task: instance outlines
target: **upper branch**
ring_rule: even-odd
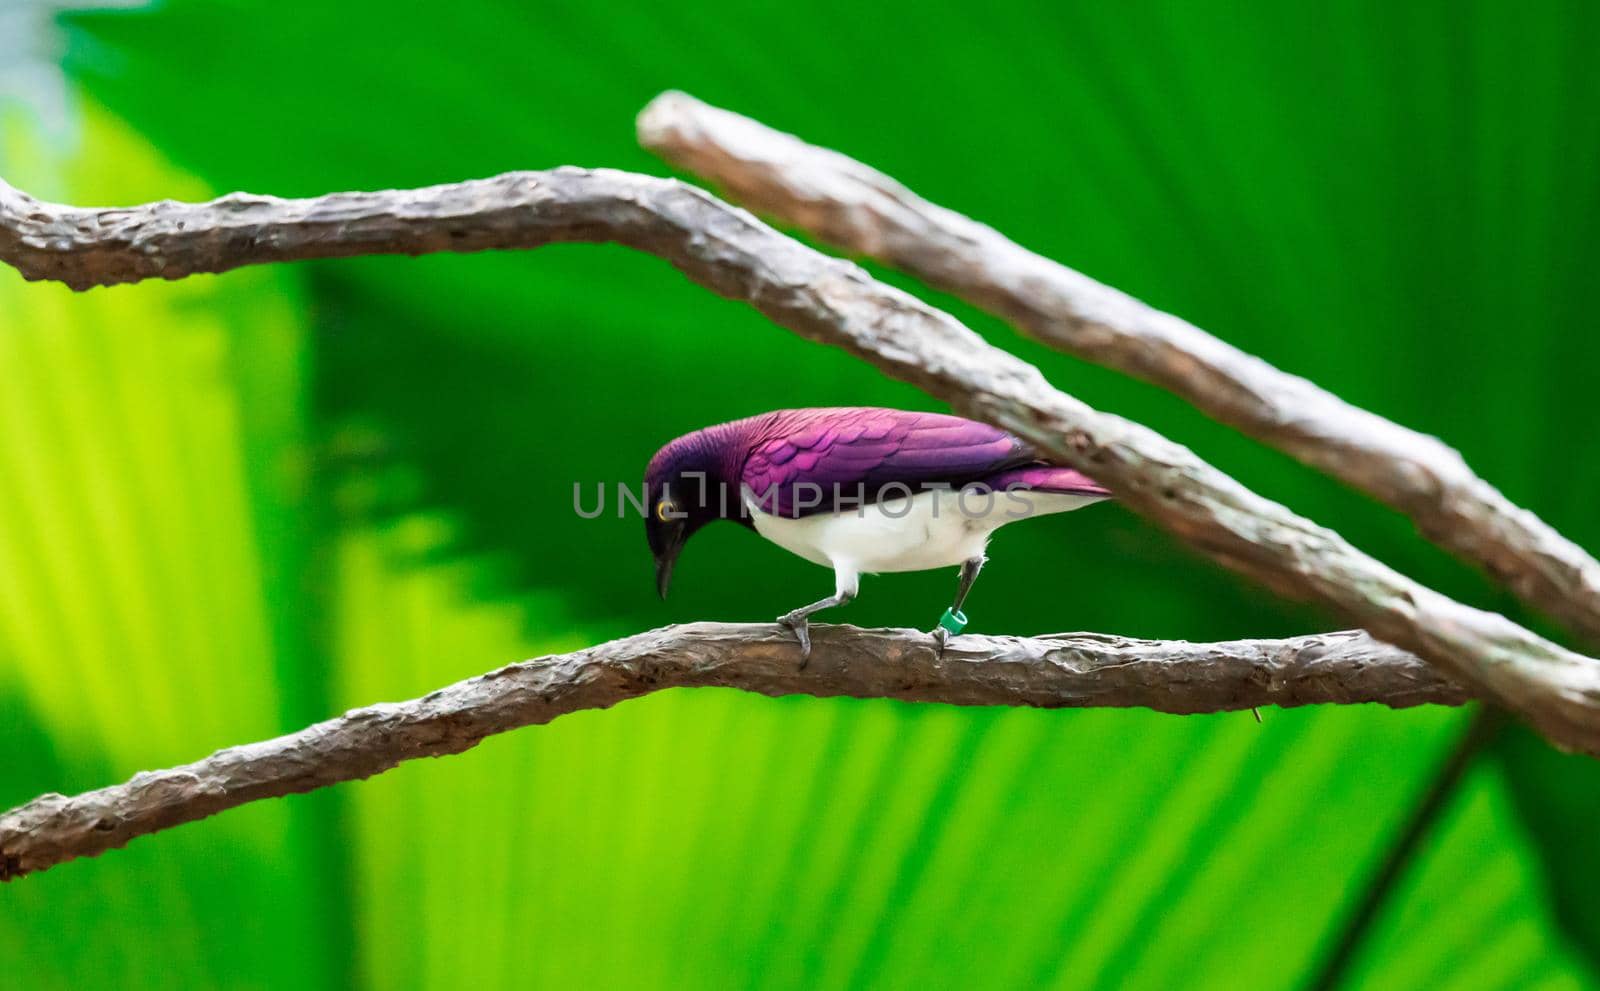
[[[843,348],[969,415],[1013,431],[1053,460],[1085,470],[1137,511],[1177,534],[1213,559],[1286,593],[1320,601],[1384,640],[1409,649],[1519,714],[1561,746],[1600,755],[1600,663],[1551,643],[1496,614],[1473,609],[1423,587],[1355,549],[1341,537],[1253,493],[1188,450],[1120,417],[1100,412],[1050,386],[1036,368],[990,345],[952,317],[873,279],[853,263],[821,254],[700,190],[678,182],[610,170],[564,168],[406,191],[337,194],[301,201],[235,194],[206,204],[159,203],[125,209],[89,210],[45,204],[0,187],[0,257],[31,278],[55,278],[78,288],[228,269],[254,263],[363,254],[534,247],[557,241],[614,241],[656,254],[720,296],[747,301],[776,322],[808,338]]]
[[[740,202],[845,250],[890,263],[1000,316],[1047,344],[1167,388],[1213,417],[1318,468],[1407,514],[1428,538],[1491,573],[1526,601],[1600,644],[1600,562],[1474,474],[1455,449],[1351,405],[1302,378],[1284,372],[1167,313],[1021,247],[993,229],[915,195],[891,178],[857,161],[677,92],[653,100],[638,120],[639,141],[671,162],[720,186]]]
[[[726,686],[769,695],[854,696],[972,705],[1065,706],[1141,706],[1168,712],[1191,713],[1327,702],[1376,702],[1397,707],[1429,703],[1460,704],[1469,695],[1416,658],[1355,631],[1277,641],[1254,640],[1209,644],[1143,641],[1079,634],[1032,638],[960,636],[937,656],[926,633],[814,626],[815,653],[804,666],[792,634],[777,626],[703,623],[657,630],[575,652],[520,663],[443,688],[417,700],[370,706],[269,741],[223,750],[189,765],[137,775],[128,782],[73,797],[46,795],[0,816],[0,881],[120,847],[135,838],[255,801],[368,777],[410,759],[464,752],[491,735],[674,687]]]

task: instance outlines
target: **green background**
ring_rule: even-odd
[[[84,204],[409,186],[568,163],[668,172],[634,144],[632,117],[658,91],[677,87],[874,164],[917,190],[1383,415],[1447,439],[1484,476],[1582,545],[1600,549],[1600,459],[1594,453],[1600,242],[1600,6],[1592,3],[859,5],[209,2],[171,0],[151,8],[65,11],[29,4],[0,10],[0,175],[37,195]],[[757,697],[706,690],[668,693],[499,738],[466,755],[409,765],[372,781],[243,809],[0,888],[1,984],[24,987],[991,986],[1296,988],[1313,982],[1473,714],[1354,707],[1181,718],[1138,712],[1033,712]],[[104,784],[529,656],[686,619],[762,620],[829,591],[829,575],[730,526],[709,528],[683,555],[670,602],[657,602],[638,520],[573,515],[572,483],[634,482],[660,443],[703,425],[787,405],[932,403],[844,354],[815,346],[689,284],[661,261],[612,247],[561,246],[528,253],[292,265],[80,294],[0,273],[0,803]],[[1509,728],[1476,752],[1353,946],[1348,987],[1589,987],[1600,983],[1600,772]],[[980,632],[1098,631],[1193,639],[1294,634],[1340,624],[1233,578],[1116,506],[1003,531],[968,609]],[[1465,600],[1539,624],[1484,579],[1421,542],[1406,521],[1201,417],[1167,394],[1040,348],[964,306],[882,273],[952,311],[1089,403],[1146,422],[1413,576]],[[870,578],[841,621],[928,627],[949,599],[952,573]]]

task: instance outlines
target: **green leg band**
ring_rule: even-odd
[[[969,621],[963,612],[948,607],[939,620],[937,625],[953,635],[961,633]]]

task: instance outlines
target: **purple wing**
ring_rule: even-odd
[[[1023,441],[996,427],[948,415],[873,408],[838,408],[778,411],[759,427],[740,479],[747,493],[765,512],[794,517],[839,510],[933,487],[958,487],[1036,459]]]

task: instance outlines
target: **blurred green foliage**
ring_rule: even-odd
[[[0,174],[33,192],[79,202],[133,202],[239,188],[285,195],[420,184],[567,163],[663,171],[633,144],[631,117],[659,90],[677,87],[874,163],[926,194],[1402,423],[1440,434],[1509,495],[1590,548],[1600,548],[1600,459],[1591,456],[1600,205],[1593,4],[1037,5],[990,11],[959,3],[779,6],[461,3],[442,8],[169,0],[155,8],[66,15],[64,66],[78,91],[77,146],[65,149],[25,112],[10,115]],[[1145,713],[991,711],[675,692],[495,740],[467,755],[405,767],[370,782],[236,811],[0,890],[0,942],[22,987],[343,987],[988,985],[1299,987],[1311,976],[1463,724],[1465,713],[1354,708],[1178,719]],[[574,516],[572,485],[634,481],[661,442],[704,424],[784,405],[930,405],[926,397],[693,287],[661,262],[613,247],[569,246],[513,255],[351,260],[74,294],[0,273],[0,805],[95,785],[377,700],[405,697],[513,659],[682,619],[765,619],[827,590],[828,576],[730,526],[707,531],[683,557],[671,603],[655,602],[638,520]],[[1590,987],[1600,952],[1595,770],[1515,731],[1476,764],[1357,951],[1352,986]],[[1119,508],[1105,507],[1001,534],[971,604],[977,629],[1023,633],[1080,628],[1193,639],[1288,634],[1334,623],[1224,575]],[[1166,394],[1025,343],[996,322],[884,272],[954,312],[1091,403],[1149,423],[1431,585],[1535,623],[1504,595],[1414,537],[1405,521],[1200,417]],[[952,574],[879,577],[840,620],[929,626],[948,597]]]

